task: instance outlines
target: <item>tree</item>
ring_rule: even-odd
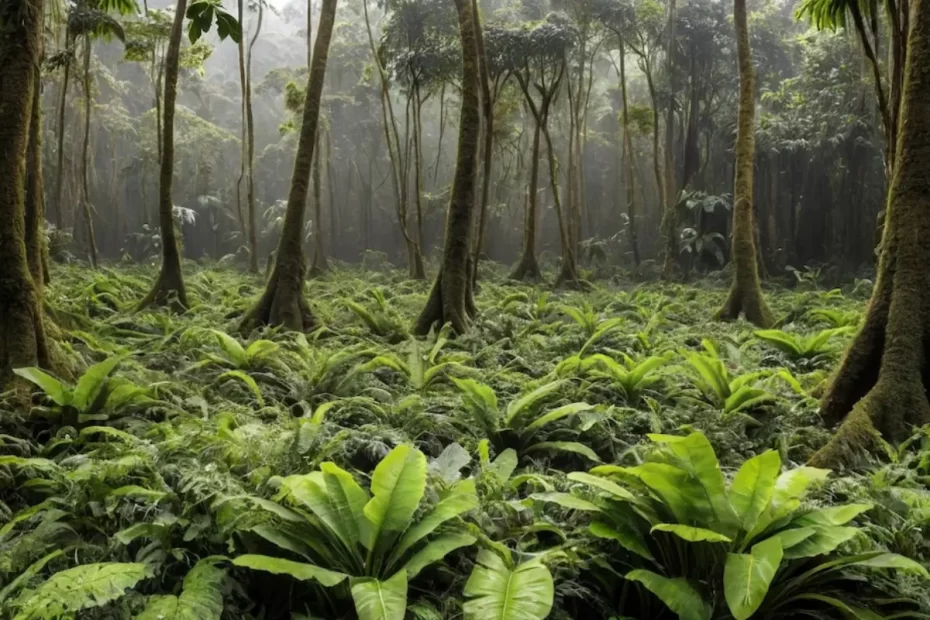
[[[770,327],[775,321],[764,299],[761,288],[756,253],[753,207],[754,129],[755,100],[754,95],[754,72],[749,44],[749,34],[745,0],[734,0],[734,19],[737,41],[737,56],[740,81],[736,146],[732,242],[732,252],[735,271],[732,285],[725,304],[718,312],[718,319],[733,320],[743,314],[747,320],[760,327]]]
[[[188,11],[187,0],[178,0],[165,59],[162,135],[162,149],[160,163],[159,192],[159,227],[161,235],[162,261],[160,272],[151,290],[138,304],[137,310],[152,305],[168,305],[181,312],[189,306],[181,268],[180,251],[175,227],[172,188],[174,165],[174,124],[182,38],[185,14],[190,17],[189,30],[190,40],[194,42],[211,27],[215,18],[219,37],[224,40],[227,36],[238,42],[242,36],[239,24],[231,15],[222,10],[219,0],[195,0]]]
[[[876,431],[889,441],[898,441],[908,436],[911,426],[930,423],[930,404],[927,397],[930,344],[930,247],[926,242],[930,231],[930,178],[926,175],[930,165],[930,101],[925,94],[930,91],[930,0],[911,0],[901,117],[896,140],[895,171],[888,195],[878,275],[865,319],[857,335],[849,347],[822,400],[821,415],[827,424],[841,423],[830,442],[813,456],[812,463],[834,466],[852,461],[859,449],[876,447]]]
[[[674,156],[676,79],[674,63],[674,55],[677,44],[676,35],[676,23],[677,17],[676,0],[669,0],[666,45],[666,65],[669,90],[666,111],[665,143],[664,154],[665,189],[664,193],[665,201],[663,208],[662,229],[665,245],[662,276],[663,280],[669,280],[673,277],[678,256],[677,186],[675,160]]]
[[[252,100],[251,71],[253,50],[262,28],[264,8],[264,0],[258,0],[256,4],[257,16],[257,24],[246,51],[244,38],[240,37],[238,44],[238,53],[242,110],[241,133],[241,153],[240,174],[237,184],[237,206],[241,213],[241,194],[243,180],[246,185],[246,198],[248,225],[246,227],[249,251],[249,268],[252,273],[258,273],[258,253],[254,182],[254,134]],[[243,23],[244,0],[238,0],[238,23]]]
[[[488,38],[489,47],[495,48],[492,54],[495,58],[507,63],[523,94],[525,104],[533,118],[533,134],[524,228],[522,257],[509,277],[518,280],[538,280],[541,275],[536,254],[536,241],[538,222],[538,180],[541,137],[546,134],[551,110],[560,93],[566,69],[566,54],[574,38],[569,24],[555,14],[549,14],[546,20],[531,28],[523,26],[506,30],[494,30]],[[553,199],[559,199],[557,192]]]
[[[51,361],[42,312],[40,271],[31,265],[27,239],[26,188],[26,155],[29,142],[31,123],[38,122],[39,111],[35,109],[43,31],[43,0],[14,0],[0,5],[0,380],[6,380],[12,368],[39,365],[48,367]],[[38,226],[33,224],[31,234],[37,234]]]
[[[313,49],[295,160],[288,197],[284,223],[275,254],[274,267],[261,297],[243,318],[240,327],[241,331],[247,332],[261,325],[281,325],[291,330],[306,331],[313,327],[315,320],[302,291],[307,269],[302,240],[309,181],[318,132],[320,105],[327,64],[328,51],[334,25],[337,0],[323,0],[318,29]]]
[[[470,246],[469,240],[472,227],[472,213],[475,205],[477,156],[481,129],[479,98],[480,87],[479,82],[480,63],[477,44],[477,20],[471,0],[455,0],[459,21],[462,52],[461,108],[459,126],[458,149],[455,172],[446,223],[445,243],[441,265],[425,306],[418,318],[415,327],[416,334],[425,335],[436,325],[450,324],[457,334],[466,331],[474,310],[471,299]]]

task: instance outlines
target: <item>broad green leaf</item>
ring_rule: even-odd
[[[197,563],[188,573],[184,580],[181,594],[177,596],[169,595],[152,597],[141,614],[135,620],[219,620],[223,611],[223,585],[226,575],[226,571],[217,567],[214,560],[205,559]]]
[[[805,466],[783,472],[777,479],[773,496],[773,504],[780,504],[792,499],[803,499],[810,487],[815,484],[821,483],[831,474],[830,470]]]
[[[702,486],[695,481],[693,476],[680,468],[663,463],[648,462],[641,465],[624,469],[623,473],[637,477],[653,491],[666,505],[673,513],[677,521],[684,523],[703,520],[712,518],[712,509],[707,501],[706,494]]]
[[[102,606],[123,596],[126,590],[151,575],[151,567],[141,563],[101,563],[76,566],[56,573],[35,589],[25,591],[15,604],[20,610],[13,620],[30,620],[44,618],[59,618],[72,617],[82,610]]]
[[[515,450],[508,448],[499,454],[488,466],[488,472],[496,476],[503,482],[509,480],[518,463],[518,456]]]
[[[210,330],[216,337],[218,342],[232,363],[238,368],[242,368],[247,365],[249,357],[246,351],[239,342],[235,338],[224,332],[219,330]]]
[[[349,549],[353,549],[360,541],[361,532],[365,526],[364,508],[369,500],[369,495],[355,480],[349,473],[330,462],[324,462],[320,466],[326,486],[329,502],[333,509],[340,531],[346,542]]]
[[[645,544],[643,536],[625,524],[619,523],[614,523],[610,524],[599,521],[595,521],[588,527],[591,534],[600,538],[615,540],[625,549],[634,553],[648,560],[654,560],[654,556]]]
[[[782,560],[783,552],[779,539],[773,537],[753,546],[749,554],[728,553],[724,569],[724,592],[728,607],[736,620],[745,620],[753,615],[761,605],[767,594],[772,581]]]
[[[572,472],[567,475],[568,479],[588,485],[609,493],[612,499],[625,500],[634,500],[635,496],[630,491],[607,479],[599,476],[595,476],[584,472]]]
[[[441,536],[433,540],[412,556],[408,562],[402,567],[406,572],[408,579],[412,579],[425,567],[442,559],[449,553],[457,549],[474,544],[477,539],[473,535],[457,533]]]
[[[554,599],[554,582],[548,568],[538,559],[520,564],[511,570],[497,554],[483,548],[478,554],[476,564],[465,586],[464,594],[467,599],[463,607],[465,620],[543,620],[551,611]]]
[[[679,524],[674,524],[662,523],[652,527],[651,532],[660,531],[674,534],[680,538],[689,542],[699,542],[703,541],[710,542],[732,542],[731,538],[707,529]]]
[[[407,572],[401,570],[384,582],[371,577],[351,579],[351,591],[356,611],[360,620],[404,620],[407,603]]]
[[[584,402],[579,402],[562,406],[552,410],[541,416],[525,427],[529,430],[536,430],[550,423],[566,417],[572,416],[578,413],[591,410],[594,407]]]
[[[842,613],[843,617],[849,620],[885,620],[884,617],[870,610],[853,605],[832,597],[824,595],[811,593],[797,595],[794,600],[808,600],[826,604],[831,606],[838,610]]]
[[[859,528],[838,526],[823,526],[814,528],[816,533],[785,551],[785,559],[795,559],[827,554],[833,551],[841,544],[851,539],[859,532]]]
[[[625,577],[627,580],[639,582],[661,600],[668,608],[679,616],[680,620],[709,620],[711,612],[710,607],[686,578],[668,578],[647,570],[639,569],[627,573]]]
[[[528,411],[531,407],[549,396],[558,390],[565,384],[565,380],[557,380],[546,384],[526,394],[509,404],[506,411],[504,421],[507,426],[512,427],[515,419],[519,416]]]
[[[801,527],[784,530],[772,536],[774,538],[778,538],[784,551],[793,547],[814,535],[818,531],[812,527]]]
[[[561,451],[570,452],[582,455],[594,462],[600,462],[601,460],[595,452],[587,446],[579,442],[569,441],[546,441],[533,444],[525,450],[526,453],[552,451]]]
[[[860,514],[869,510],[874,506],[871,504],[849,504],[845,505],[822,508],[802,515],[793,521],[799,525],[816,525],[837,526],[844,525]]]
[[[245,554],[233,559],[232,563],[237,566],[271,573],[288,575],[301,581],[314,580],[326,587],[332,587],[347,579],[348,575],[306,563],[296,562],[280,558],[256,554]]]
[[[373,550],[376,546],[383,550],[389,547],[406,528],[417,509],[425,492],[427,463],[423,453],[407,445],[400,445],[393,449],[376,467],[371,480],[371,490],[373,497],[364,507],[364,513],[368,520],[368,533],[362,537],[362,541],[369,550]]]
[[[777,451],[769,450],[744,462],[731,482],[728,494],[730,503],[744,531],[752,531],[759,517],[769,504],[774,493],[775,483],[781,467],[781,460]]]
[[[458,443],[452,443],[447,446],[439,456],[434,459],[430,460],[428,468],[429,473],[438,476],[447,484],[452,484],[458,481],[461,476],[461,470],[471,462],[471,457],[465,449]]]
[[[653,441],[666,444],[670,449],[681,461],[685,469],[690,472],[696,477],[704,491],[706,499],[712,510],[715,521],[724,527],[734,522],[734,515],[727,498],[725,483],[716,455],[708,439],[702,433],[696,432],[683,437],[666,435],[648,435]]]
[[[264,407],[264,400],[258,385],[254,379],[243,371],[237,370],[231,370],[223,373],[217,377],[217,382],[221,382],[225,380],[234,379],[239,381],[246,385],[251,391],[255,397],[257,402],[260,407]]]
[[[72,396],[70,388],[56,378],[35,367],[13,369],[14,373],[39,387],[46,395],[51,400],[56,404],[63,407],[71,404]]]
[[[389,566],[396,562],[400,561],[404,554],[417,543],[434,531],[442,524],[479,506],[473,480],[467,480],[459,483],[453,492],[438,503],[429,514],[407,530],[392,551],[389,560]]]

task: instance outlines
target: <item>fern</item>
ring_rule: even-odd
[[[102,563],[82,565],[59,572],[34,589],[26,590],[12,605],[18,611],[12,620],[55,620],[74,617],[77,612],[88,609],[102,606],[123,596],[125,591],[151,575],[151,567],[140,563]]]

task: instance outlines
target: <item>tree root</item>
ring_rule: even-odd
[[[416,335],[425,336],[436,326],[441,326],[449,323],[456,334],[462,334],[467,330],[476,312],[468,278],[467,271],[462,272],[465,278],[465,282],[451,282],[441,269],[433,286],[426,304],[416,321],[413,330]]]
[[[182,313],[189,307],[186,291],[179,265],[177,270],[173,269],[167,269],[163,266],[151,290],[137,305],[135,309],[136,312],[143,310],[150,306],[167,307],[173,312]]]
[[[524,252],[519,262],[509,276],[509,280],[522,281],[539,282],[541,279],[541,271],[537,260],[534,254],[530,253]]]
[[[264,326],[274,326],[279,325],[294,331],[309,332],[316,326],[317,322],[303,294],[303,275],[306,271],[301,259],[295,263],[276,264],[268,281],[265,290],[259,300],[243,317],[238,330],[243,334],[250,334],[254,329]]]
[[[737,280],[731,288],[726,301],[723,306],[716,314],[716,320],[729,321],[738,319],[741,314],[750,322],[756,326],[764,329],[769,328],[776,323],[774,317],[763,297],[761,289],[756,285],[743,285]]]

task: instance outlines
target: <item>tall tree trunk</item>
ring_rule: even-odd
[[[930,178],[926,175],[930,165],[930,100],[926,95],[930,88],[930,0],[911,0],[905,78],[895,156],[895,173],[889,191],[878,276],[863,325],[848,349],[822,401],[821,414],[827,424],[842,422],[829,443],[814,455],[812,462],[818,466],[834,466],[856,462],[862,449],[880,449],[876,440],[876,431],[889,441],[899,441],[907,437],[912,427],[930,423],[930,404],[927,390],[930,385],[930,274],[926,267],[930,262],[930,206]]]
[[[262,28],[263,18],[263,3],[258,1],[258,15],[256,29],[249,44],[246,62],[244,92],[245,120],[247,143],[247,174],[246,178],[247,186],[248,235],[250,251],[250,271],[258,274],[258,255],[256,212],[254,180],[254,161],[255,139],[251,93],[251,75],[253,50]]]
[[[58,120],[56,129],[57,135],[57,155],[55,190],[56,226],[60,231],[64,224],[63,212],[64,208],[62,197],[64,174],[64,142],[66,115],[66,106],[72,58],[71,60],[70,51],[64,65],[62,82],[58,105]],[[72,41],[66,39],[66,48]]]
[[[41,83],[40,63],[34,66],[35,73],[26,158],[25,213],[25,241],[30,272],[40,301],[43,295],[44,286],[47,282],[47,251],[44,234],[45,210],[44,187],[42,166]],[[39,59],[43,57],[42,40],[40,39]]]
[[[458,11],[463,57],[461,107],[456,167],[446,224],[445,244],[441,266],[426,304],[415,325],[415,332],[424,336],[435,325],[450,323],[454,332],[461,333],[467,329],[470,320],[469,313],[471,275],[469,270],[470,252],[469,236],[472,228],[471,217],[475,202],[477,154],[481,130],[479,100],[479,59],[476,39],[478,27],[471,0],[454,0]]]
[[[182,311],[189,306],[181,268],[180,253],[173,215],[172,184],[173,180],[174,146],[174,123],[181,41],[183,33],[183,24],[188,0],[177,0],[177,4],[164,65],[164,81],[162,155],[160,165],[159,188],[159,224],[162,243],[162,263],[160,273],[151,290],[140,302],[137,309],[141,309],[150,305],[169,305],[177,311]]]
[[[663,223],[664,221],[664,211],[666,207],[666,189],[665,180],[662,172],[661,153],[659,137],[660,126],[658,97],[654,83],[650,63],[644,59],[642,68],[646,79],[652,107],[653,133],[652,137],[653,149],[653,170],[656,181],[656,185],[659,208],[663,213]]]
[[[530,174],[525,211],[522,257],[510,276],[512,280],[540,280],[541,272],[536,254],[536,238],[538,222],[538,180],[541,134],[541,118],[534,118],[534,125],[530,167]]]
[[[760,284],[758,264],[756,257],[755,230],[753,219],[754,118],[754,69],[752,65],[746,7],[746,0],[734,0],[734,21],[736,30],[739,74],[740,81],[736,145],[732,243],[732,257],[735,267],[734,279],[726,302],[718,313],[718,319],[733,320],[743,314],[747,320],[760,327],[770,327],[775,321],[764,299]]]
[[[626,155],[627,195],[628,234],[634,261],[634,265],[638,267],[640,263],[640,258],[637,233],[635,175],[634,152],[630,127],[625,66],[625,49],[621,38],[619,46],[619,66],[621,93],[623,109],[622,116],[624,145],[623,149]]]
[[[91,36],[85,33],[84,40],[83,60],[84,110],[84,129],[81,166],[82,182],[82,210],[86,228],[89,257],[93,268],[97,268],[97,249],[89,193],[89,150],[91,113],[92,109],[91,100],[92,95],[91,91],[92,79],[90,71],[91,53]]]
[[[320,104],[325,77],[328,53],[334,24],[337,0],[323,0],[317,35],[314,43],[302,119],[284,223],[275,255],[274,267],[261,297],[244,317],[240,326],[241,331],[248,332],[261,325],[281,325],[291,330],[306,331],[313,327],[315,320],[303,293],[303,286],[306,273],[306,261],[302,246],[302,241],[309,182],[318,132]]]
[[[416,238],[418,247],[422,250],[424,246],[424,230],[422,196],[423,192],[422,169],[423,164],[421,111],[423,102],[421,98],[419,84],[415,83],[413,90],[413,126],[414,176],[416,219]]]
[[[312,194],[313,210],[313,253],[310,271],[310,277],[317,277],[329,270],[324,243],[323,216],[321,193],[321,184],[322,180],[321,169],[321,160],[323,156],[321,145],[321,131],[318,130],[316,136],[315,152],[312,167],[312,182],[313,190]]]
[[[478,268],[480,257],[484,250],[486,231],[486,224],[493,157],[493,102],[490,86],[490,79],[483,36],[483,31],[480,21],[480,15],[476,4],[477,0],[472,0],[473,5],[472,9],[476,22],[476,42],[479,61],[479,79],[481,98],[483,144],[482,149],[483,167],[480,202],[472,261],[472,287],[477,282]],[[439,155],[437,153],[437,168]]]
[[[666,111],[666,127],[664,157],[665,189],[664,193],[665,199],[662,223],[662,230],[665,243],[662,277],[665,280],[673,279],[678,256],[677,213],[677,189],[674,150],[675,107],[676,85],[674,66],[674,54],[676,23],[676,0],[669,0],[668,14],[666,64],[670,87]]]
[[[560,269],[555,282],[555,286],[564,286],[570,288],[582,288],[582,282],[578,277],[570,219],[572,215],[571,211],[566,213],[562,206],[558,181],[558,167],[550,134],[548,127],[544,123],[543,132],[546,141],[549,170],[550,184],[557,215],[561,249],[561,259]]]
[[[39,365],[47,367],[51,363],[42,312],[41,289],[33,278],[26,238],[26,154],[29,140],[31,120],[38,120],[39,110],[34,110],[35,90],[39,88],[36,69],[40,64],[44,0],[14,0],[0,5],[0,30],[6,34],[0,41],[0,381],[6,381],[13,368]]]

